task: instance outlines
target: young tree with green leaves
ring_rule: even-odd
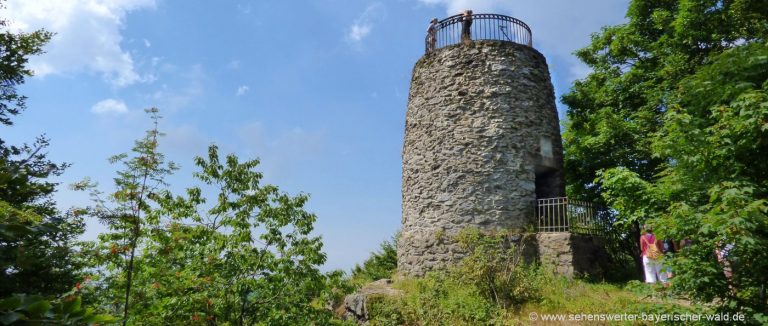
[[[321,239],[311,234],[316,216],[303,209],[309,197],[305,195],[291,196],[281,192],[276,186],[261,184],[262,174],[256,171],[258,160],[241,162],[233,154],[220,159],[217,147],[211,145],[207,158],[198,157],[194,160],[200,171],[194,174],[205,186],[188,188],[185,196],[172,196],[170,192],[164,192],[153,198],[159,206],[149,217],[161,227],[150,231],[150,240],[142,255],[153,258],[145,261],[147,271],[144,275],[146,287],[142,294],[143,309],[140,313],[147,320],[186,322],[192,320],[239,325],[262,324],[275,325],[320,324],[327,323],[331,315],[324,307],[329,295],[326,277],[317,268],[325,262]],[[204,188],[215,193],[207,201]]]
[[[136,141],[132,151],[133,157],[126,154],[116,155],[110,158],[110,163],[123,165],[123,169],[118,171],[114,179],[115,190],[105,196],[89,179],[72,186],[77,190],[91,189],[94,205],[84,211],[96,217],[108,227],[110,232],[100,234],[95,263],[104,275],[105,293],[103,298],[116,312],[120,311],[123,317],[123,326],[131,318],[131,307],[136,300],[132,297],[135,280],[142,269],[138,255],[140,247],[144,246],[150,229],[156,226],[157,221],[147,217],[155,212],[151,202],[152,198],[166,186],[164,178],[177,169],[173,162],[166,162],[162,153],[158,151],[158,138],[161,134],[158,129],[159,110],[155,108],[146,110],[153,120],[154,128],[147,131],[144,137]]]
[[[99,192],[94,192],[95,205],[89,211],[110,226],[111,232],[100,235],[100,243],[94,254],[100,275],[93,296],[102,298],[104,304],[123,311],[124,324],[177,324],[191,323],[248,325],[253,324],[285,325],[327,323],[332,315],[324,306],[331,298],[330,284],[339,280],[340,274],[323,275],[318,268],[326,259],[320,238],[311,234],[316,216],[304,210],[307,195],[290,196],[282,192],[274,185],[261,185],[262,173],[255,171],[258,160],[240,162],[234,154],[221,159],[216,146],[210,146],[207,159],[199,157],[194,160],[200,171],[194,175],[203,185],[188,188],[183,196],[175,196],[167,188],[163,178],[176,170],[174,165],[165,163],[162,154],[157,151],[157,110],[152,109],[155,128],[135,144],[133,156],[121,155],[113,157],[112,162],[121,162],[125,167],[115,180],[117,189],[106,198]],[[87,181],[76,186],[83,189],[96,187]]]

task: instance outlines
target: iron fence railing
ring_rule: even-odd
[[[469,20],[466,16],[459,14],[444,19],[440,21],[432,28],[428,32],[425,41],[426,54],[438,49],[447,46],[461,43],[466,37],[470,40],[492,40],[507,41],[525,45],[532,46],[532,36],[530,27],[520,20],[513,17],[496,14],[475,14],[469,15]],[[468,30],[470,35],[462,36]]]
[[[567,232],[583,234],[604,235],[608,232],[608,226],[606,222],[599,217],[598,211],[594,205],[588,202],[568,199],[567,197],[537,199],[537,212],[538,228],[539,232]]]

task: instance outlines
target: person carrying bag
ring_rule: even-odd
[[[665,284],[668,282],[667,275],[662,269],[661,260],[664,255],[660,248],[662,248],[662,244],[652,232],[652,228],[648,225],[644,225],[643,228],[645,233],[640,236],[640,245],[646,283],[652,283],[661,282]]]

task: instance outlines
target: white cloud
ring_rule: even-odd
[[[365,9],[361,15],[357,17],[349,28],[346,38],[354,43],[359,43],[371,33],[375,23],[381,20],[385,14],[385,9],[383,4],[379,2],[374,2]]]
[[[106,99],[99,102],[92,106],[91,111],[97,114],[119,114],[128,112],[126,104],[122,101],[110,98],[111,99]]]
[[[114,86],[121,87],[143,81],[143,77],[136,72],[132,55],[121,47],[122,36],[121,31],[124,26],[126,15],[132,11],[155,7],[155,0],[9,0],[7,4],[7,14],[11,18],[11,29],[30,31],[42,28],[57,33],[45,48],[46,54],[31,58],[30,66],[38,76],[84,71],[99,73]],[[145,45],[150,44],[145,40]]]
[[[239,96],[243,95],[249,91],[249,87],[244,85],[243,85],[237,88],[236,95]]]
[[[362,41],[362,39],[366,37],[370,33],[372,26],[369,24],[364,24],[362,25],[358,23],[354,23],[350,28],[350,31],[348,35],[350,39],[357,42]]]
[[[147,48],[151,47],[151,42],[149,40],[145,39],[143,39],[143,42],[146,48],[147,46]]]

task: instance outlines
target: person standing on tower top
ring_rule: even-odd
[[[462,25],[462,30],[461,37],[463,45],[468,45],[471,41],[471,36],[472,14],[472,10],[465,10],[462,15],[461,19]]]
[[[430,53],[435,50],[436,42],[436,34],[437,30],[438,20],[437,18],[433,18],[431,21],[427,31],[427,48],[425,52]]]

